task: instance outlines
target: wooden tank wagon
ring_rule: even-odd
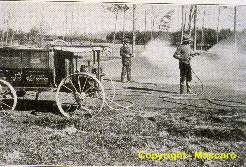
[[[60,112],[68,118],[76,109],[84,112],[97,113],[101,111],[105,102],[105,95],[104,88],[100,80],[103,76],[100,63],[100,59],[104,46],[77,47],[67,46],[65,47],[53,47],[49,49],[31,48],[16,48],[10,47],[0,48],[0,110],[14,110],[17,104],[18,98],[25,96],[30,91],[35,92],[35,99],[39,100],[39,94],[43,91],[55,92],[55,100]]]

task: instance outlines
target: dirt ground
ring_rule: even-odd
[[[246,135],[245,131],[246,119],[246,111],[244,103],[246,99],[245,93],[228,90],[223,90],[212,87],[205,87],[203,94],[197,95],[185,95],[181,96],[177,93],[178,85],[165,85],[143,84],[134,82],[130,83],[124,83],[116,82],[116,95],[114,99],[116,103],[129,108],[122,108],[114,103],[109,104],[116,110],[105,107],[103,111],[95,117],[89,118],[82,115],[75,115],[69,119],[65,118],[57,113],[50,103],[48,108],[43,108],[35,104],[32,110],[18,111],[6,111],[0,112],[0,125],[1,129],[0,148],[0,165],[28,165],[32,164],[75,165],[116,165],[173,166],[245,166],[245,145]],[[163,152],[173,152],[184,151],[191,157],[185,159],[141,160],[138,156],[139,151],[162,153]],[[194,157],[194,153],[200,150],[216,153],[234,152],[237,156],[234,160],[230,159],[199,159]],[[214,98],[227,101],[210,100]],[[195,92],[200,87],[194,87]]]
[[[171,166],[185,166],[189,167],[206,166],[216,167],[225,166],[245,166],[246,136],[246,92],[242,91],[238,91],[205,85],[202,92],[201,85],[198,84],[193,87],[194,95],[178,95],[179,85],[173,84],[164,84],[142,83],[143,77],[150,77],[150,80],[155,81],[154,76],[158,69],[152,68],[148,62],[137,59],[134,61],[133,75],[135,82],[125,83],[118,82],[121,69],[121,62],[119,58],[102,63],[106,71],[110,71],[116,88],[116,94],[114,98],[114,102],[110,103],[110,107],[105,106],[100,114],[91,118],[75,111],[74,115],[69,119],[62,116],[58,111],[54,102],[54,92],[47,92],[42,95],[41,101],[37,102],[33,101],[19,100],[17,110],[13,111],[4,111],[0,112],[0,165],[36,165],[40,164],[53,165],[104,165]],[[140,156],[141,151],[146,153],[160,153],[158,154],[184,152],[188,155],[186,159],[174,159],[170,158],[157,159],[153,156],[146,159]],[[199,158],[194,154],[200,151],[214,153],[233,153],[237,157],[220,159]],[[106,95],[112,93],[112,87],[107,87]]]

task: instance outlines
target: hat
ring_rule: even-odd
[[[193,41],[190,36],[191,35],[185,34],[183,36],[183,42],[187,42],[185,41],[189,42],[187,41]]]

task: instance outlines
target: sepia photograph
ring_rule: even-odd
[[[16,165],[35,166],[144,166],[183,167],[220,167],[225,166],[242,167],[246,166],[246,21],[246,4],[219,1],[184,3],[169,1],[102,1],[33,1],[0,1],[0,166]]]

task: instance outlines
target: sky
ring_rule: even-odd
[[[115,15],[106,9],[113,4],[105,3],[91,3],[69,2],[27,2],[21,1],[13,2],[6,2],[0,1],[0,29],[7,29],[7,27],[28,32],[33,27],[39,28],[49,34],[58,34],[60,35],[76,33],[82,33],[93,34],[114,31]],[[165,16],[168,11],[173,10],[170,21],[170,27],[169,31],[176,31],[181,29],[181,5],[153,4],[155,5],[138,3],[136,6],[136,29],[140,31],[145,31],[145,12],[146,14],[146,29],[151,30],[152,25],[152,20],[154,20],[154,30],[159,31],[158,27],[160,23],[160,19]],[[204,27],[216,29],[217,25],[218,11],[219,5],[198,5],[198,10],[197,25],[201,29],[203,22],[204,17]],[[234,19],[234,6],[229,6],[226,8],[220,6],[221,12],[220,17],[219,28],[229,28],[233,29]],[[244,19],[246,12],[246,6],[237,6],[237,30],[243,30],[246,26],[246,19]],[[126,13],[125,29],[131,32],[132,28],[133,16],[132,4],[127,4],[130,8]],[[123,29],[123,13],[118,14],[117,26],[116,30],[119,31]],[[185,10],[188,12],[188,6],[185,6]]]

